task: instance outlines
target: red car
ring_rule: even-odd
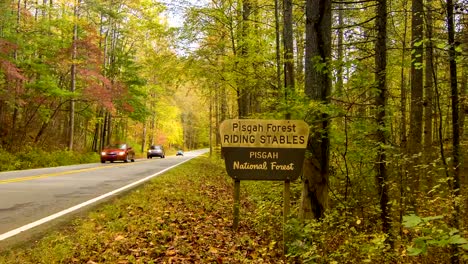
[[[119,143],[117,144],[113,144],[106,147],[102,150],[101,155],[101,163],[105,163],[106,161],[110,161],[111,163],[115,161],[119,161],[128,162],[129,160],[134,163],[135,159],[135,152],[132,147],[125,143]]]

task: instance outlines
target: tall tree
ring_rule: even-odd
[[[461,96],[460,105],[460,130],[461,128],[460,135],[463,139],[466,131],[465,127],[465,123],[466,115],[468,112],[468,63],[465,59],[465,63],[461,65],[462,71],[460,92]],[[468,43],[468,14],[462,14],[462,30],[461,43]],[[468,45],[462,45],[463,53],[468,55]]]
[[[306,36],[305,59],[305,92],[309,99],[320,103],[326,105],[330,103],[330,96],[332,83],[330,76],[331,44],[331,0],[306,0]],[[322,109],[312,109],[312,114],[310,122],[311,128],[307,149],[310,153],[304,162],[303,177],[302,205],[301,212],[302,218],[322,218],[328,206],[328,192],[330,147],[329,131],[330,123],[329,117]]]
[[[426,5],[426,20],[426,37],[425,58],[425,86],[424,90],[425,92],[424,109],[425,107],[424,116],[424,147],[426,155],[430,155],[431,151],[432,144],[432,140],[433,132],[432,134],[433,110],[433,99],[434,68],[434,64],[433,33],[433,29],[432,0],[427,0]]]
[[[78,31],[78,20],[79,16],[78,12],[81,0],[75,0],[74,4],[74,8],[73,17],[74,17],[73,24],[73,32],[71,61],[71,65],[70,74],[71,72],[70,81],[70,90],[72,97],[70,100],[69,118],[68,133],[68,149],[73,150],[74,133],[75,121],[75,101],[74,94],[76,90],[76,73],[77,75],[76,68],[77,51]]]
[[[280,9],[279,0],[275,0],[275,40],[276,60],[276,82],[277,90],[281,90],[282,85],[281,80],[281,55],[280,50],[281,52],[280,35]]]
[[[423,4],[423,0],[412,0],[412,26],[411,24],[412,39],[411,48],[412,46],[411,59],[411,88],[410,121],[410,136],[408,145],[410,154],[415,154],[420,152],[422,148],[423,108],[423,17],[424,13]],[[411,176],[413,180],[412,189],[412,194],[410,198],[410,202],[414,210],[417,210],[416,201],[416,197],[419,191],[419,185],[420,177],[414,166],[411,170]],[[415,157],[415,164],[419,163],[419,159]]]
[[[453,194],[455,199],[452,220],[452,227],[459,229],[460,206],[457,200],[461,193],[460,172],[461,159],[460,144],[460,120],[459,116],[460,112],[460,105],[458,84],[457,77],[457,50],[459,43],[456,43],[455,39],[454,10],[454,5],[452,0],[447,0],[447,26],[448,34],[449,56],[450,87],[451,93],[452,130],[452,152],[453,162],[452,166],[453,176],[451,180],[450,179]],[[453,251],[451,258],[451,263],[460,263],[460,257],[458,254],[458,248],[456,245],[452,247]]]
[[[284,82],[285,94],[286,104],[294,90],[295,88],[294,60],[294,51],[293,28],[293,7],[292,0],[283,0],[283,17],[284,23],[283,30],[284,52]],[[290,119],[290,113],[286,113],[286,119]]]
[[[343,45],[344,31],[344,10],[343,11],[344,6],[342,2],[341,2],[337,5],[338,11],[338,17],[337,48],[336,46],[337,52],[337,60],[338,64],[336,82],[336,92],[338,96],[342,95],[343,93],[344,88],[343,75],[343,68],[344,70],[343,61],[344,49]]]
[[[252,10],[252,0],[243,0],[242,3],[241,10],[242,18],[240,23],[241,27],[239,31],[238,43],[239,51],[239,69],[240,73],[239,82],[237,83],[238,89],[238,112],[239,118],[245,118],[249,115],[251,110],[249,101],[251,92],[250,88],[249,75],[249,65],[248,58],[250,55],[250,49],[249,32],[251,28],[250,22],[250,18]]]
[[[376,112],[377,129],[376,133],[377,137],[377,151],[376,174],[377,185],[380,202],[380,212],[383,232],[389,235],[391,234],[391,227],[389,197],[389,184],[387,166],[387,159],[386,146],[388,143],[387,126],[386,122],[387,118],[387,114],[386,110],[387,106],[387,81],[386,83],[387,59],[387,0],[377,0],[377,11],[376,26],[377,36],[375,46],[376,53],[375,58],[376,71],[375,75],[377,95],[376,98]]]
[[[416,153],[421,149],[422,143],[422,130],[423,108],[423,33],[423,16],[424,12],[423,5],[423,0],[412,0],[412,22],[411,26],[412,38],[411,49],[412,47],[411,66],[411,93],[410,138],[410,153]]]

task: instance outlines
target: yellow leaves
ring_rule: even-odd
[[[114,240],[116,241],[120,241],[125,239],[125,237],[121,235],[117,235],[119,236],[116,236]]]
[[[218,254],[218,250],[216,248],[212,247],[211,246],[209,252],[213,254]]]
[[[177,255],[177,250],[174,249],[174,248],[170,248],[172,249],[167,250],[165,254],[167,255],[165,256],[173,256]]]

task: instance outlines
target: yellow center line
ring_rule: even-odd
[[[127,163],[123,164],[118,164],[111,166],[105,166],[95,167],[83,169],[73,170],[60,172],[52,173],[42,174],[31,176],[22,177],[9,179],[1,180],[0,179],[0,184],[4,184],[20,182],[38,179],[40,179],[59,176],[77,173],[90,171],[102,169],[111,167],[118,167],[135,164],[135,163]]]

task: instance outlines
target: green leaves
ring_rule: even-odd
[[[403,226],[413,231],[416,236],[413,240],[413,245],[409,246],[407,250],[409,256],[416,256],[427,253],[430,249],[430,246],[439,247],[446,247],[450,245],[455,245],[463,249],[468,249],[468,240],[461,236],[456,228],[448,228],[446,223],[435,221],[444,219],[443,215],[422,218],[412,213],[411,215],[403,216]]]
[[[414,227],[421,223],[422,221],[423,220],[419,217],[413,214],[408,216],[403,216],[403,226],[409,228]]]

